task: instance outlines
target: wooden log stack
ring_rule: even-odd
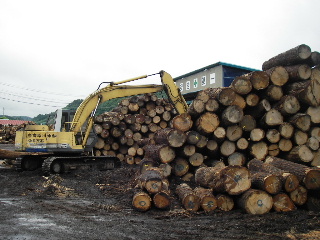
[[[115,127],[121,130],[121,124],[108,124],[109,128],[101,127],[111,132],[97,151],[103,154],[110,154],[110,150],[115,151],[108,139],[111,134],[115,142],[119,142],[119,149],[134,146],[135,150],[126,152],[122,158],[128,163],[140,163],[140,172],[141,176],[150,167],[162,168],[166,179],[178,178],[183,182],[176,187],[169,185],[172,196],[179,198],[185,209],[192,211],[202,209],[207,212],[216,209],[227,211],[239,207],[252,214],[262,214],[271,211],[291,211],[307,203],[309,193],[319,193],[320,185],[320,124],[320,61],[307,45],[302,44],[268,60],[262,66],[263,71],[255,71],[235,78],[230,87],[210,88],[200,91],[190,105],[187,113],[178,115],[169,109],[170,119],[164,121],[161,108],[157,101],[149,103],[139,97],[120,104],[126,109],[118,108],[116,113],[124,116],[141,114],[145,117],[143,125],[148,122],[147,130],[141,131],[142,127],[132,127],[134,120],[126,122],[127,135],[124,125],[119,138],[110,130]],[[103,121],[95,124],[105,125],[112,120],[103,117]],[[133,139],[134,133],[141,133],[127,146],[129,141],[122,138]],[[207,203],[202,203],[203,199],[212,199]],[[135,103],[135,108],[129,107],[130,103]],[[133,156],[140,149],[142,154]],[[153,198],[154,193],[149,193],[149,198]],[[158,111],[153,108],[158,106]],[[141,190],[146,191],[142,186]],[[126,154],[133,158],[128,158]]]
[[[23,128],[27,125],[26,124],[16,125],[4,125],[0,124],[0,144],[14,144],[15,141],[16,131]],[[36,123],[30,122],[27,124],[34,124]]]

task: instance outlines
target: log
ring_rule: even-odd
[[[314,152],[314,158],[310,164],[311,166],[319,168],[320,164],[320,149],[318,149],[318,150]]]
[[[305,132],[309,130],[311,126],[311,119],[309,115],[307,114],[301,113],[297,113],[289,119],[289,122],[302,131],[306,131]]]
[[[217,141],[210,139],[212,140],[208,140],[206,146],[206,151],[208,155],[208,156],[215,155],[215,154],[218,150],[219,149],[219,145],[218,145]]]
[[[264,126],[272,126],[281,125],[283,122],[283,117],[281,113],[277,110],[276,109],[272,109],[266,113],[262,118],[261,120],[261,124]]]
[[[239,166],[228,166],[226,167],[221,169],[217,172],[214,175],[213,181],[212,184],[214,191],[221,192],[226,192],[230,195],[238,195],[244,192],[250,188],[251,186],[250,174],[247,168]]]
[[[158,162],[167,163],[172,162],[175,158],[176,155],[174,149],[171,147],[165,144],[157,144],[155,145],[145,145],[143,148],[143,149],[145,153],[145,157],[148,158],[153,159],[153,160]]]
[[[172,168],[170,164],[166,163],[163,163],[159,165],[159,167],[162,171],[162,173],[163,177],[167,178],[167,177],[171,176],[172,170]]]
[[[246,162],[246,157],[243,153],[239,152],[235,152],[230,155],[229,154],[227,161],[229,166],[230,165],[244,166]]]
[[[302,44],[298,46],[279,54],[271,58],[263,63],[262,68],[264,70],[270,69],[270,68],[278,66],[285,66],[294,65],[300,63],[301,63],[307,59],[311,56],[311,51],[310,47],[304,44]]]
[[[194,174],[190,172],[187,173],[181,177],[182,182],[183,181],[190,182],[194,182]]]
[[[279,111],[282,115],[286,116],[291,115],[297,113],[300,109],[300,104],[298,99],[293,95],[286,95],[282,97],[273,107]]]
[[[93,129],[93,130],[96,134],[100,134],[102,132],[103,128],[101,124],[94,124]]]
[[[281,137],[280,132],[276,129],[268,129],[266,133],[266,139],[271,143],[277,143],[279,142]]]
[[[247,106],[252,107],[258,106],[256,105],[258,104],[260,99],[258,95],[254,93],[249,93],[246,97],[245,99],[246,101]]]
[[[314,127],[312,128],[311,128],[310,132],[310,136],[313,137],[317,138],[320,142],[320,127]]]
[[[245,77],[249,79],[252,85],[253,89],[257,90],[261,90],[267,88],[269,84],[270,78],[269,80],[269,76],[266,72],[262,71],[253,71],[253,72],[243,75]]]
[[[241,95],[237,94],[236,93],[236,98],[234,102],[233,101],[232,105],[236,105],[243,109],[246,107],[246,101]]]
[[[293,141],[294,141],[296,145],[303,145],[307,143],[308,139],[308,134],[305,132],[300,131],[302,130],[296,130],[293,137]]]
[[[292,148],[290,152],[286,155],[286,160],[287,158],[290,162],[291,161],[298,163],[307,163],[312,161],[314,156],[312,151],[305,145],[300,145]]]
[[[287,66],[285,68],[289,75],[290,82],[291,81],[295,81],[306,80],[310,78],[311,76],[311,67],[306,64],[299,64],[295,65]]]
[[[214,98],[210,98],[205,104],[205,111],[212,112],[216,112],[219,108],[219,102]]]
[[[251,92],[252,88],[252,86],[251,82],[248,78],[241,76],[237,77],[236,77],[232,82],[230,87],[237,93],[241,95],[245,95]]]
[[[293,191],[289,194],[291,199],[295,205],[301,206],[305,204],[307,201],[308,195],[307,197],[307,192],[308,192],[306,188],[302,186],[299,186],[298,188]]]
[[[205,110],[205,104],[202,100],[198,99],[194,99],[190,105],[189,106],[188,111],[187,113],[192,116],[195,117],[197,117],[201,115]]]
[[[312,106],[316,107],[320,105],[320,98],[319,94],[320,88],[320,84],[318,80],[313,79],[299,82],[295,82],[291,84],[287,84],[285,87],[285,92],[290,95],[290,94],[294,95],[298,98],[300,102],[305,104],[308,106]]]
[[[161,169],[160,169],[156,167],[151,167],[153,168],[148,168],[139,176],[138,180],[138,184],[141,189],[145,189],[149,194],[154,194],[160,192],[162,188],[163,183],[162,181],[163,177],[161,173]]]
[[[170,192],[168,186],[165,182],[163,182],[161,191],[160,191],[154,195],[152,199],[153,201],[154,206],[159,209],[169,209],[171,204]]]
[[[310,117],[311,121],[313,124],[317,124],[320,123],[320,106],[316,107],[314,107],[310,106],[310,108],[309,106],[306,112]]]
[[[307,60],[308,61],[306,61],[309,66],[312,67],[320,64],[320,53],[316,51],[315,51],[313,52],[312,52],[310,56]]]
[[[196,149],[195,145],[192,145],[188,144],[183,146],[182,146],[179,152],[183,157],[189,157],[196,153]]]
[[[214,114],[216,113],[207,112],[203,114],[196,120],[195,125],[195,126],[197,130],[200,134],[207,135],[213,133],[215,129],[219,126],[220,122],[218,115]],[[236,106],[231,106],[234,107]]]
[[[220,88],[214,89],[213,97],[219,101],[219,103],[220,103],[225,106],[230,106],[235,100],[236,96],[236,92],[231,88],[226,87],[224,88]]]
[[[150,196],[145,192],[138,188],[134,194],[133,198],[132,203],[133,208],[138,211],[144,212],[150,209],[151,207],[151,201],[152,201]]]
[[[217,207],[217,200],[214,196],[211,189],[207,189],[200,187],[196,187],[194,190],[195,195],[199,196],[200,200],[200,205],[203,210],[207,213],[212,211],[216,209]]]
[[[199,133],[196,131],[190,130],[192,131],[187,132],[186,135],[186,141],[188,144],[195,145],[200,141],[201,137],[200,133]]]
[[[278,194],[282,188],[282,184],[281,180],[277,175],[265,172],[264,172],[258,171],[260,172],[251,172],[251,179],[252,187],[255,188],[265,191],[270,194]]]
[[[13,151],[2,149],[0,149],[0,158],[3,159],[14,159],[25,156],[37,156],[48,155],[48,153],[44,153],[38,152],[40,153],[24,152],[19,152]]]
[[[140,174],[144,173],[147,169],[155,167],[158,167],[159,165],[160,164],[152,159],[146,158],[144,158],[140,161],[139,166],[139,170]]]
[[[272,197],[273,199],[273,209],[277,212],[286,212],[293,211],[297,209],[295,205],[291,199],[287,194],[283,193],[280,193]]]
[[[258,106],[256,105],[258,104],[260,99],[258,95],[254,93],[250,93],[246,96],[246,100],[247,106],[252,107]]]
[[[213,90],[213,88],[209,88],[202,90],[198,92],[195,99],[198,99],[204,102],[205,103],[207,103],[210,98],[210,97],[212,93],[211,93]]]
[[[260,141],[260,142],[250,144],[250,153],[253,157],[259,159],[257,160],[262,160],[267,156],[268,152],[268,146],[264,141]]]
[[[294,132],[294,128],[292,124],[287,122],[283,122],[279,127],[279,131],[280,135],[284,138],[289,139],[293,136]]]
[[[214,138],[218,141],[220,141],[224,140],[224,139],[226,136],[226,132],[225,128],[224,128],[220,126],[221,127],[217,127],[214,131],[213,134]]]
[[[236,146],[234,142],[228,140],[224,140],[226,141],[223,141],[220,147],[220,151],[221,155],[225,156],[226,157],[230,156],[231,154],[235,152],[236,148]]]
[[[244,150],[248,148],[249,144],[248,140],[242,137],[243,138],[238,139],[236,143],[237,149],[242,150]]]
[[[172,164],[172,168],[174,175],[181,177],[182,176],[186,174],[189,170],[189,164],[187,160],[183,158],[179,157],[175,159]]]
[[[273,67],[267,70],[266,71],[267,75],[268,74],[271,81],[274,85],[278,86],[282,86],[287,83],[289,79],[289,75],[286,69],[282,66],[275,66],[277,67]]]
[[[200,198],[196,195],[190,186],[184,183],[181,184],[176,187],[176,192],[179,197],[180,201],[181,199],[182,204],[186,210],[194,212],[198,211],[198,210],[200,207]]]
[[[258,142],[262,140],[265,136],[265,131],[261,128],[256,128],[250,131],[250,140],[254,142]]]
[[[187,138],[185,133],[182,131],[176,129],[168,128],[164,128],[166,129],[161,129],[155,132],[154,139],[157,145],[158,144],[166,144],[172,147],[180,147],[185,143],[186,139]]]
[[[320,65],[315,66],[317,67],[312,68],[311,72],[311,76],[310,79],[315,81],[316,83],[320,83]]]
[[[280,169],[270,164],[269,164],[257,159],[253,159],[248,162],[248,167],[249,171],[254,172],[263,172],[272,174],[277,176],[280,177],[283,185],[284,190],[287,192],[291,192],[296,189],[299,185],[299,181],[297,177],[295,175]]]
[[[189,163],[193,166],[197,167],[201,165],[202,164],[204,160],[204,156],[201,153],[197,152],[195,153],[191,156],[188,159]]]
[[[280,150],[278,144],[270,144],[268,147],[268,155],[273,156],[278,156],[280,154]]]
[[[265,94],[267,100],[271,102],[279,101],[283,96],[283,90],[281,86],[277,86],[277,85],[272,84],[268,86],[264,93],[264,96]]]
[[[244,115],[243,110],[243,109],[238,106],[234,105],[230,106],[229,106],[222,112],[221,119],[222,123],[227,126],[239,123],[242,120]]]
[[[295,163],[282,159],[274,157],[267,157],[265,161],[265,162],[270,164],[276,167],[289,172],[297,176],[300,182],[303,182],[307,189],[320,189],[320,170],[316,169],[313,169],[304,165]]]
[[[99,137],[98,136],[97,141],[94,146],[96,149],[103,149],[103,148],[105,144],[105,143],[104,139],[103,139]],[[1,152],[2,154],[6,152]],[[2,149],[1,151],[3,151]]]
[[[214,174],[220,170],[221,169],[225,167],[226,166],[221,165],[217,165],[214,167],[201,167],[196,170],[195,175],[195,182],[201,186],[204,187],[209,188],[213,188],[213,183]]]
[[[245,122],[242,120],[239,124],[240,125],[232,125],[227,127],[226,132],[226,136],[228,139],[228,140],[232,141],[236,141],[242,137],[243,132],[243,128],[245,128],[245,127],[241,125],[241,122],[244,124]]]
[[[271,196],[269,194],[264,191],[255,189],[250,189],[244,193],[240,198],[238,202],[240,207],[250,214],[264,214],[269,212],[272,208],[273,204],[273,200]]]
[[[292,141],[291,140],[282,138],[282,140],[281,138],[278,144],[279,148],[282,152],[288,152],[292,149],[293,145]]]
[[[242,119],[239,123],[239,126],[243,131],[248,132],[252,131],[255,127],[256,129],[256,122],[255,118],[251,115],[244,115]]]
[[[207,146],[208,138],[206,136],[200,135],[200,140],[196,143],[196,147],[200,149],[201,149]]]
[[[193,122],[190,115],[186,113],[183,113],[176,116],[172,119],[172,124],[173,128],[174,128],[181,131],[185,132],[190,130],[193,124]]]
[[[319,140],[315,137],[312,137],[308,138],[308,139],[306,143],[306,146],[313,151],[317,151],[319,148]]]
[[[219,194],[216,196],[217,202],[217,206],[219,210],[226,211],[231,211],[234,207],[235,203],[234,205],[234,201],[230,196],[223,194]]]

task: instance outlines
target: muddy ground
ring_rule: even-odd
[[[133,210],[131,206],[132,192],[132,182],[135,177],[136,167],[132,166],[123,166],[123,167],[107,171],[97,171],[79,170],[66,174],[44,177],[40,170],[29,172],[17,172],[12,169],[0,169],[0,239],[159,239],[273,239],[320,239],[320,213],[309,211],[303,208],[296,211],[285,213],[270,212],[264,215],[249,215],[238,209],[227,212],[217,210],[208,214],[203,212],[191,213],[184,210],[177,199],[176,195],[172,194],[172,204],[171,209],[164,211],[153,209],[144,213]],[[180,180],[171,179],[172,189]]]

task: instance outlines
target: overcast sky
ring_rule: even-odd
[[[275,0],[261,1],[255,0],[205,1],[171,0],[154,1],[126,0],[122,1],[94,0],[87,1],[75,0],[50,1],[44,0],[0,0],[0,114],[15,116],[22,115],[33,117],[37,115],[51,112],[75,99],[84,98],[95,90],[101,81],[118,81],[164,70],[176,77],[219,61],[260,70],[263,62],[278,54],[303,43],[309,45],[312,51],[320,51],[320,0]],[[140,81],[139,84],[159,82]]]

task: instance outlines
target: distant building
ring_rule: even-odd
[[[26,123],[26,124],[30,122],[31,121],[19,120],[14,120],[0,119],[0,125],[7,126],[18,126],[22,124]]]
[[[178,77],[174,78],[175,83],[180,89],[184,97],[188,101],[193,100],[198,91],[211,87],[211,88],[222,87],[229,87],[234,78],[253,71],[257,71],[257,69],[254,69],[240,66],[226,63],[222,62],[217,62],[217,63],[198,69]]]

